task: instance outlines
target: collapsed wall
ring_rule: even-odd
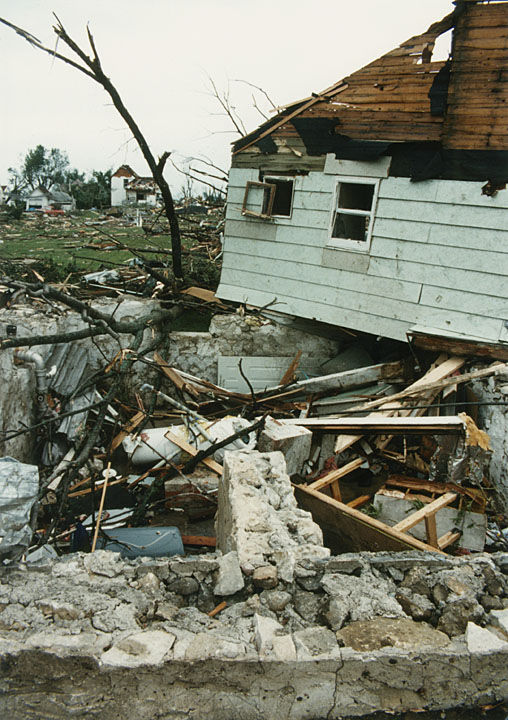
[[[332,558],[322,545],[320,531],[308,514],[296,507],[281,453],[227,453],[217,515],[219,551],[185,558],[122,560],[114,553],[74,554],[34,567],[3,568],[0,575],[0,650],[2,658],[0,713],[9,719],[91,717],[107,720],[128,716],[131,720],[192,718],[213,720],[360,717],[379,710],[396,711],[488,704],[508,697],[508,553],[463,558],[420,552],[346,554]]]

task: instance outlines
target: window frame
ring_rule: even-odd
[[[328,234],[327,248],[368,253],[370,250],[380,182],[379,178],[351,176],[341,176],[337,178],[334,195],[334,201]],[[348,184],[370,185],[374,187],[371,207],[370,211],[357,209],[341,208],[338,207],[340,188],[341,183]],[[357,240],[353,238],[337,238],[332,236],[337,211],[342,214],[346,214],[369,218],[369,225],[366,240]]]

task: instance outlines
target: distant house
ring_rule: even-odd
[[[58,189],[47,190],[44,186],[40,185],[30,192],[25,198],[26,210],[43,210],[47,209],[62,210],[67,212],[75,209],[75,200],[67,193]]]
[[[159,189],[152,177],[141,177],[127,165],[121,165],[111,178],[111,206],[131,205],[144,204],[150,206],[154,206],[158,204],[161,198]]]
[[[263,306],[277,299],[280,312],[396,339],[420,338],[422,346],[437,348],[467,342],[494,344],[498,353],[508,341],[508,80],[508,2],[487,3],[480,1],[457,2],[455,10],[427,30],[325,90],[290,105],[234,144],[227,199],[223,265],[218,298]],[[449,31],[452,37],[449,60],[432,60],[436,39]]]

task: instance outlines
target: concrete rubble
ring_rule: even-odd
[[[0,643],[2,658],[0,708],[5,718],[53,717],[144,718],[239,718],[356,718],[379,710],[396,711],[494,703],[508,696],[508,553],[455,557],[420,552],[344,554],[330,557],[310,516],[296,507],[281,453],[227,452],[219,506],[219,549],[212,553],[186,557],[125,560],[111,552],[77,553],[30,566],[19,564],[3,569],[0,578]],[[226,604],[214,617],[210,615],[224,600]]]

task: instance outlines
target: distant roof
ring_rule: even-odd
[[[132,177],[136,178],[139,177],[135,171],[128,165],[125,164],[120,166],[117,170],[111,177]]]
[[[141,191],[148,190],[155,192],[157,189],[157,185],[154,180],[150,177],[137,177],[126,184],[126,189],[135,190]]]
[[[73,203],[73,198],[69,194],[63,191],[57,189],[53,190],[48,190],[45,186],[40,185],[29,193],[28,198],[29,198],[36,192],[42,192],[50,201],[54,201],[60,203]]]

